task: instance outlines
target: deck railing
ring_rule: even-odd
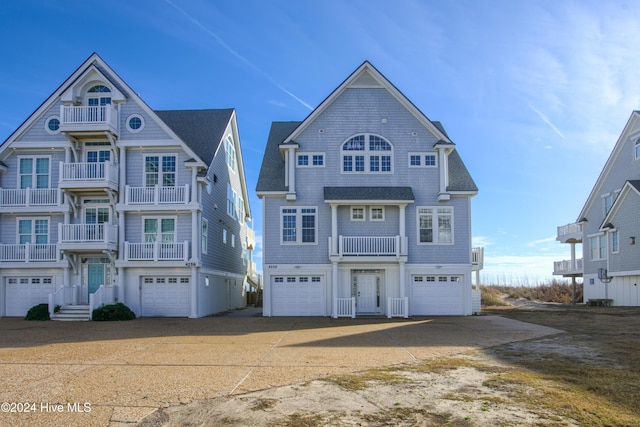
[[[371,237],[351,236],[339,236],[338,247],[338,255],[343,256],[399,256],[401,252],[400,249],[400,236]]]
[[[395,317],[399,317],[408,318],[408,298],[404,297],[405,298],[388,298],[387,317],[390,318]]]
[[[178,260],[187,261],[189,256],[189,241],[182,242],[158,242],[136,243],[125,242],[125,261],[163,261]]]
[[[477,248],[472,248],[472,264],[474,268],[474,270],[479,269],[477,270],[481,270],[483,269],[484,257],[484,248],[482,247],[475,247]]]
[[[108,161],[104,162],[72,163],[60,162],[60,179],[61,183],[70,182],[78,183],[81,182],[101,182],[110,183],[117,186],[118,180],[118,166]]]
[[[54,206],[61,205],[63,200],[62,193],[59,188],[48,188],[34,189],[30,188],[22,189],[4,189],[0,188],[0,206],[7,207],[19,207],[42,206]]]
[[[571,274],[578,274],[583,273],[584,269],[583,268],[583,258],[572,260],[565,260],[554,262],[554,270],[553,275]]]
[[[57,261],[59,256],[56,244],[28,244],[0,244],[0,261],[13,262],[32,262]]]
[[[64,243],[78,243],[101,242],[115,244],[117,241],[117,226],[104,223],[102,224],[59,224],[59,242]]]
[[[110,105],[105,105],[103,106],[61,106],[61,126],[66,127],[77,125],[98,125],[102,124],[107,125],[117,130],[117,123],[118,115],[116,110]]]
[[[92,318],[92,314],[94,310],[101,307],[106,304],[111,304],[115,302],[115,286],[110,286],[100,285],[98,289],[93,293],[89,294],[89,320],[93,319]]]
[[[355,312],[355,296],[350,298],[337,298],[336,300],[337,306],[337,310],[336,317],[349,317],[354,318],[356,317]]]
[[[127,185],[125,195],[125,204],[134,205],[147,205],[170,204],[183,204],[189,202],[190,196],[189,185],[179,186],[162,186],[132,187]]]

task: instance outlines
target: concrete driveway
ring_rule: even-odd
[[[400,319],[370,318],[346,319],[314,318],[269,318],[240,315],[232,315],[199,319],[145,318],[127,322],[31,322],[13,318],[0,318],[0,375],[2,379],[0,425],[132,426],[157,408],[306,381],[325,376],[443,356],[561,332],[554,329],[494,316],[448,317]]]

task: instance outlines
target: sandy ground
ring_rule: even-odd
[[[467,351],[447,358],[454,367],[440,369],[428,367],[435,357],[389,367],[381,371],[365,371],[347,376],[320,378],[311,381],[236,395],[194,402],[184,405],[162,408],[144,420],[140,425],[144,427],[195,426],[392,426],[453,425],[457,426],[578,425],[572,420],[563,418],[541,408],[528,406],[512,398],[514,394],[527,393],[526,389],[502,388],[488,385],[496,373],[510,371],[513,361],[504,355],[511,353],[515,359],[525,352],[530,357],[541,357],[553,353],[578,359],[599,358],[598,348],[569,334],[559,333],[539,338],[509,343],[491,348]],[[530,303],[520,303],[519,310],[562,310],[561,306]]]

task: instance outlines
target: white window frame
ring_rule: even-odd
[[[21,245],[20,238],[20,221],[31,221],[30,239],[29,244],[49,244],[50,238],[51,228],[51,224],[50,217],[39,217],[16,217],[16,243]],[[47,230],[46,234],[39,233],[41,234],[36,233],[35,221],[46,221],[47,226]],[[46,236],[46,242],[42,243],[43,242],[37,243],[37,236]]]
[[[296,152],[296,168],[325,168],[325,152]],[[307,164],[303,165],[299,164],[299,160],[302,156],[307,157]],[[322,160],[322,164],[314,164],[314,156],[319,156]]]
[[[454,206],[418,206],[416,209],[416,229],[417,245],[453,245],[455,242],[455,233]],[[432,242],[422,242],[420,236],[420,220],[423,215],[431,215],[432,233]],[[447,241],[442,238],[446,235],[441,236],[440,225],[439,220],[441,216],[450,218],[450,239]],[[421,212],[421,210],[431,210],[431,212]],[[440,212],[445,210],[449,212]]]
[[[620,250],[619,243],[619,234],[618,230],[614,229],[615,230],[610,230],[611,240],[611,250],[612,254],[616,254],[619,253],[619,248]]]
[[[379,134],[371,133],[360,133],[351,136],[344,141],[340,146],[340,166],[341,174],[346,174],[350,175],[355,174],[384,174],[388,175],[394,173],[394,145],[387,139]],[[390,146],[392,150],[386,151],[370,150],[370,141],[371,137],[380,138]],[[364,150],[344,150],[344,146],[353,139],[360,136],[364,136]],[[382,171],[382,157],[387,155],[390,157],[390,171]],[[355,170],[356,161],[355,156],[363,157],[364,166],[364,170],[360,171]],[[376,171],[371,171],[371,159],[376,156],[379,157],[379,166],[380,170]],[[345,157],[352,156],[352,170],[346,171],[344,167]]]
[[[231,235],[231,247],[235,248],[235,244],[236,238],[235,240],[235,235],[233,232]]]
[[[604,194],[601,196],[603,205],[603,213],[605,217],[610,211],[612,207],[613,203],[613,194],[611,193],[606,193],[608,194]]]
[[[142,216],[142,242],[147,243],[177,243],[177,233],[178,223],[177,216]],[[145,231],[145,222],[148,220],[157,220],[157,228],[155,236],[155,240],[147,242],[146,238],[147,234]],[[162,228],[162,224],[163,220],[173,220],[174,227],[173,230],[173,236],[172,241],[164,241],[162,236],[169,233],[163,233]]]
[[[34,189],[41,188],[51,188],[51,169],[52,163],[50,155],[38,155],[34,156],[17,156],[17,181],[16,188],[22,189],[22,176],[31,176],[31,186],[23,188],[30,188]],[[38,176],[40,175],[44,176],[44,174],[37,174],[37,159],[46,159],[48,163],[47,183],[47,187],[37,187],[38,180]],[[32,170],[30,175],[26,174],[22,174],[20,168],[22,159],[28,159],[32,161]]]
[[[237,169],[236,164],[237,157],[236,159],[236,152],[234,140],[232,135],[228,135],[225,139],[224,148],[225,146],[225,161],[229,169],[235,174]]]
[[[226,229],[223,229],[222,240],[223,240],[223,244],[227,244],[227,237],[228,233]]]
[[[350,209],[350,215],[351,221],[365,221],[366,219],[366,208],[363,206],[352,206]],[[362,217],[360,218],[356,216],[356,211],[361,211],[362,213]]]
[[[145,187],[151,187],[155,186],[164,187],[174,187],[177,185],[178,171],[178,153],[145,153],[143,159],[143,168],[142,172],[143,174],[142,181]],[[155,172],[147,172],[146,167],[148,157],[158,157],[158,170]],[[163,171],[163,158],[167,157],[174,157],[175,171]],[[164,175],[172,172],[174,176],[173,185],[164,185]],[[157,182],[152,185],[148,185],[147,176],[152,174],[157,175]]]
[[[238,195],[236,191],[229,182],[227,185],[227,214],[233,218],[237,219],[238,213]]]
[[[438,158],[435,152],[408,152],[408,167],[413,168],[437,168],[438,162]],[[411,160],[411,156],[419,156],[419,165],[412,165]],[[427,165],[426,156],[433,157],[434,161],[434,165]]]
[[[593,261],[597,261],[606,259],[606,246],[607,240],[603,232],[598,234],[589,236],[589,249],[590,259]]]
[[[638,138],[635,140],[634,147],[634,159],[640,159],[640,138]]]
[[[385,221],[385,210],[384,206],[371,206],[369,209],[369,220],[375,222],[381,222]],[[375,218],[374,213],[374,209],[380,209],[382,214],[381,218]]]
[[[125,120],[127,130],[131,133],[138,133],[142,131],[144,129],[145,125],[145,121],[142,115],[135,113],[137,114],[132,114],[127,117],[126,122]],[[140,121],[140,127],[139,127],[135,129],[131,127],[131,120],[133,119],[139,119]]]
[[[208,248],[208,219],[204,218],[202,218],[201,231],[201,249],[203,254],[207,254]]]
[[[318,245],[318,206],[303,206],[287,207],[285,206],[280,208],[280,245]],[[303,242],[303,233],[304,229],[303,224],[303,216],[314,216],[314,233],[313,242]],[[295,240],[284,241],[284,216],[295,216],[295,221],[294,236]],[[303,212],[306,210],[313,210],[313,212]],[[294,212],[284,212],[286,211],[296,211]]]

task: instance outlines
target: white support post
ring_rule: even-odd
[[[338,287],[338,266],[337,262],[333,262],[332,265],[332,317],[337,319],[338,315],[337,309]]]

